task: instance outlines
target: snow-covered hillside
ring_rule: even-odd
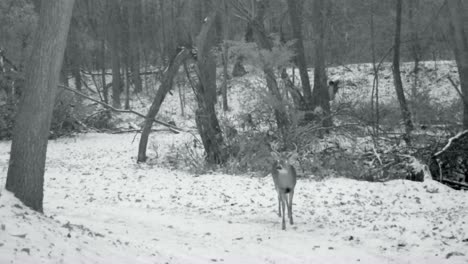
[[[276,210],[276,194],[270,177],[248,177],[215,174],[209,175],[194,175],[158,167],[157,162],[139,165],[135,162],[138,140],[134,135],[85,134],[74,138],[65,138],[49,142],[45,188],[44,216],[26,208],[8,192],[1,188],[0,201],[0,263],[281,263],[468,263],[468,192],[455,191],[432,181],[421,183],[405,181],[395,181],[384,183],[371,183],[338,178],[318,182],[311,179],[298,179],[294,203],[295,225],[282,232]],[[152,134],[151,141],[158,144],[162,157],[173,141],[185,141],[184,135]],[[9,142],[0,142],[0,186],[4,186],[9,156]]]

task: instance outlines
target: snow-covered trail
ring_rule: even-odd
[[[244,263],[468,263],[468,203],[468,194],[451,190],[434,182],[419,183],[403,181],[384,183],[359,182],[346,179],[335,179],[318,182],[300,178],[297,186],[294,204],[295,226],[288,226],[286,231],[280,230],[280,221],[275,212],[277,207],[273,184],[270,177],[260,178],[212,174],[196,176],[159,167],[154,164],[135,164],[138,140],[132,142],[134,135],[85,134],[76,138],[60,139],[49,143],[45,189],[45,214],[64,224],[60,231],[90,248],[93,254],[99,254],[96,264],[112,258],[112,263],[205,263],[209,262]],[[150,140],[159,143],[162,156],[171,143],[186,140],[181,136],[166,134],[154,134]],[[9,143],[0,142],[0,165],[5,168],[8,160]],[[3,169],[0,182],[3,186],[7,169]],[[25,243],[14,237],[6,242]],[[68,259],[65,253],[57,259]],[[83,263],[94,262],[88,257]],[[42,252],[42,257],[47,260],[47,254]],[[80,254],[87,254],[83,248]]]

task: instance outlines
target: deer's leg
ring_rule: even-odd
[[[286,205],[285,207],[286,199],[285,194],[281,194],[281,201],[282,209],[281,207],[282,213],[282,230],[285,230],[286,229],[285,218],[285,209]]]
[[[281,195],[279,191],[278,194],[278,216],[281,217]]]
[[[294,190],[291,190],[289,194],[288,209],[288,215],[290,222],[291,225],[293,225],[292,207],[294,192]]]

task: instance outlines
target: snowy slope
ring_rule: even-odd
[[[138,137],[133,141],[134,135],[88,134],[49,142],[45,188],[45,216],[40,215],[25,208],[3,188],[0,198],[0,263],[209,263],[213,262],[236,263],[468,263],[468,193],[455,191],[432,181],[421,183],[402,181],[383,183],[360,182],[347,179],[334,179],[318,182],[307,179],[300,179],[297,186],[294,204],[295,225],[282,232],[280,222],[275,212],[277,207],[273,184],[270,177],[246,177],[214,174],[196,176],[183,172],[170,170],[157,166],[157,160],[148,164],[135,164]],[[159,145],[162,155],[173,141],[185,140],[186,135],[152,134],[151,141]],[[0,142],[0,185],[4,186],[9,155],[9,142]]]

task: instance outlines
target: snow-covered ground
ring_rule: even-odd
[[[468,263],[468,192],[455,191],[432,181],[423,182],[395,181],[384,183],[371,183],[339,178],[322,181],[300,178],[295,191],[294,208],[295,225],[282,232],[277,212],[277,201],[271,178],[223,175],[196,175],[162,168],[155,162],[135,164],[138,138],[134,141],[134,134],[111,135],[107,134],[86,134],[73,138],[65,138],[49,142],[45,187],[44,216],[26,208],[6,190],[0,188],[0,263],[288,263]],[[158,145],[161,152],[167,151],[174,140],[185,140],[185,135],[154,133],[150,140]],[[0,186],[4,186],[9,156],[10,142],[0,142]]]

